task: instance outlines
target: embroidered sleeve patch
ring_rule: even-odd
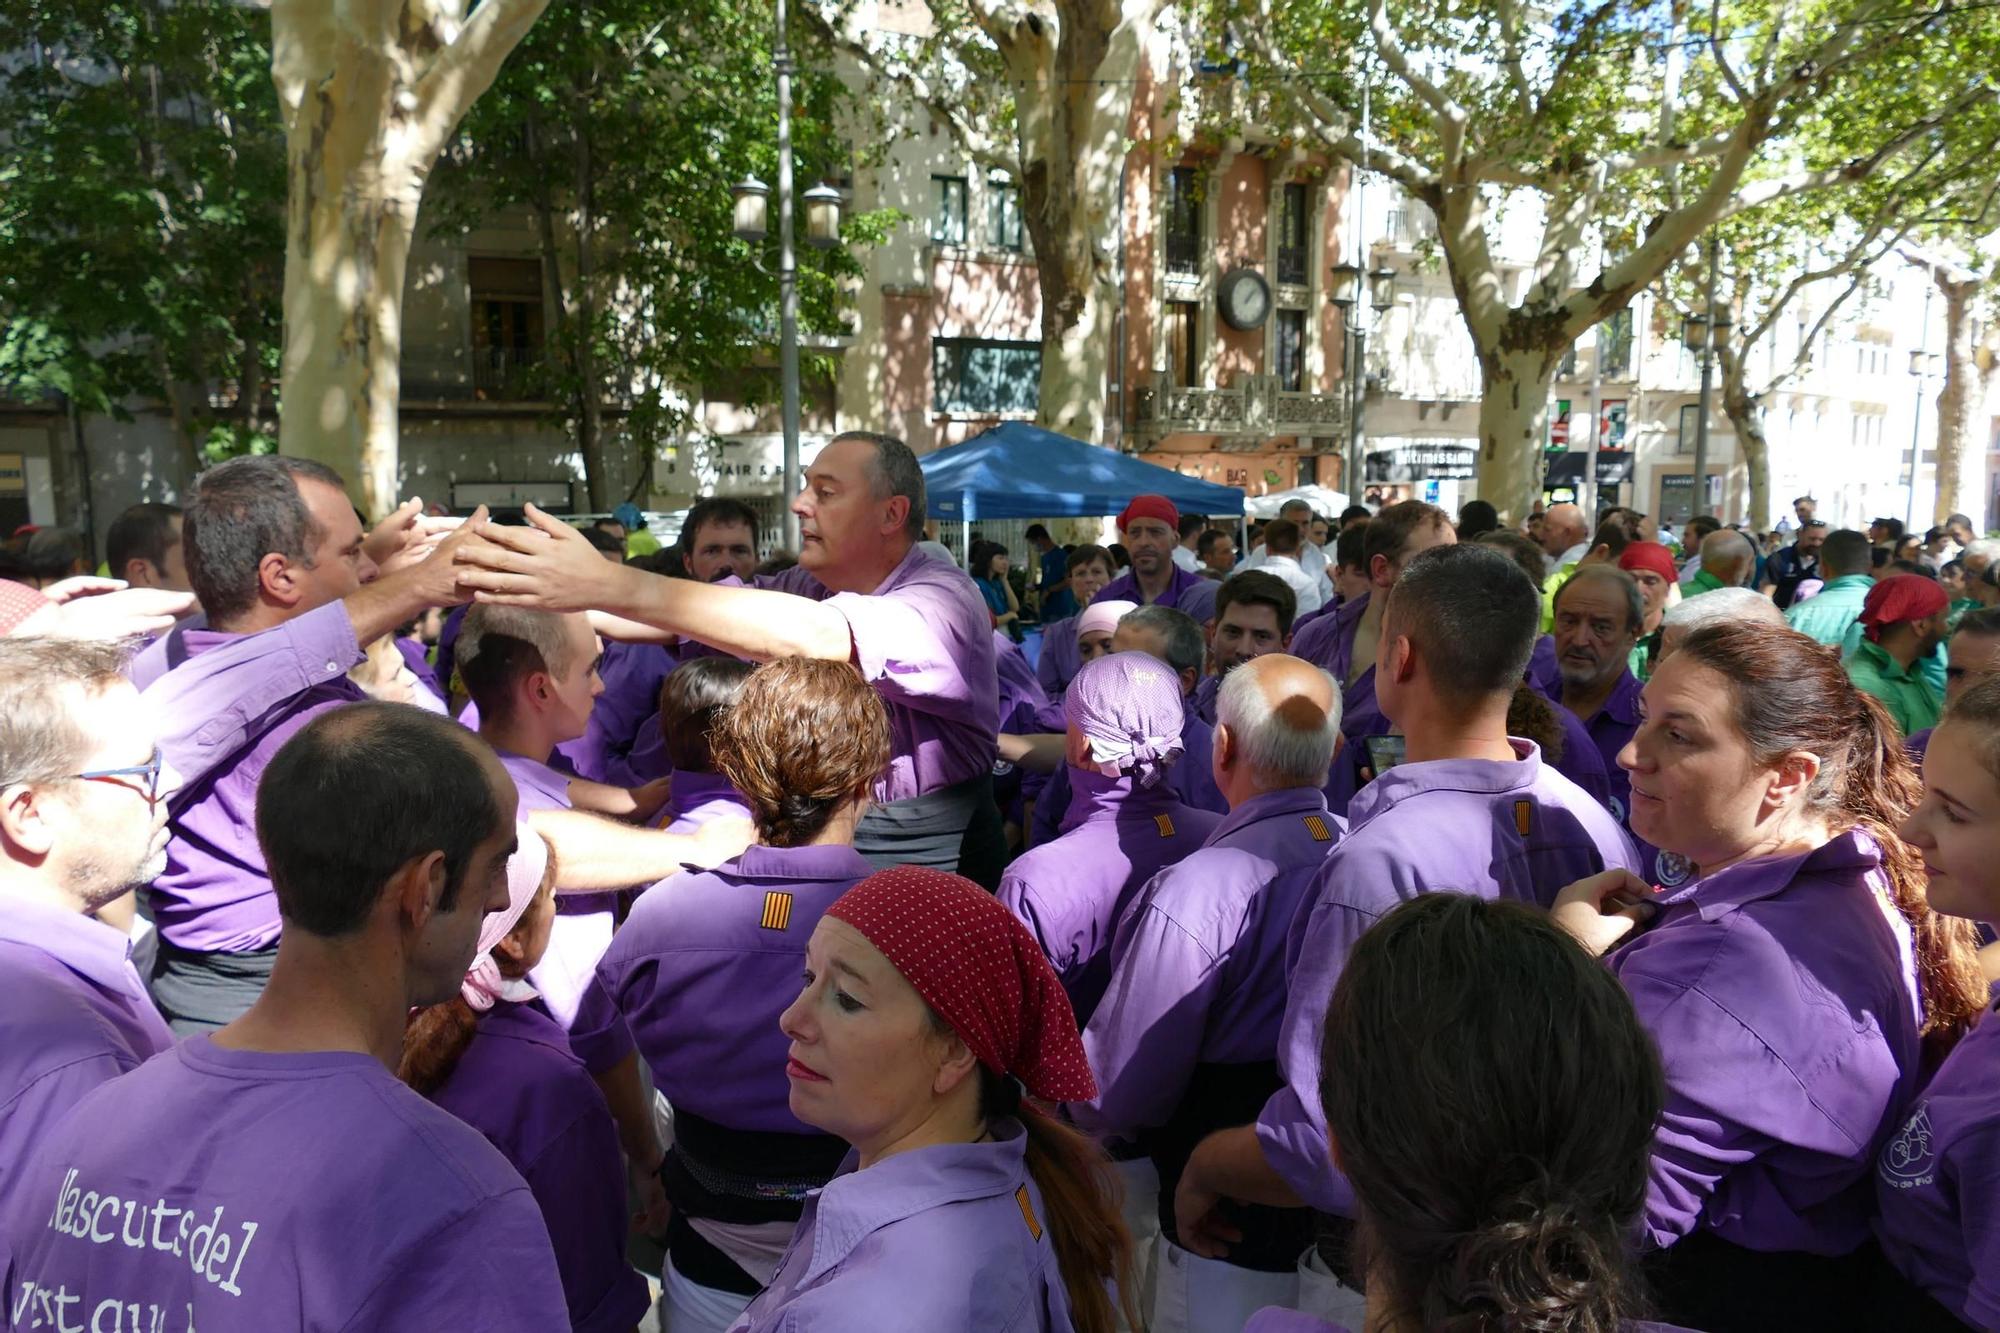
[[[1035,1215],[1028,1188],[1024,1185],[1017,1189],[1015,1198],[1033,1239],[1039,1242],[1043,1233],[1041,1225]]]
[[[1316,814],[1304,817],[1304,824],[1311,837],[1317,842],[1329,842],[1332,838],[1332,833],[1324,817]]]
[[[1526,800],[1517,800],[1514,804],[1514,816],[1518,833],[1524,837],[1528,836],[1531,826],[1532,804]]]
[[[1155,821],[1161,838],[1174,837],[1175,827],[1170,815],[1164,814],[1155,815]]]
[[[777,891],[768,891],[765,896],[760,926],[765,929],[781,931],[787,929],[792,910],[793,894]]]

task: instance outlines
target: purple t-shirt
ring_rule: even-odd
[[[520,1175],[483,1136],[403,1085],[373,1056],[340,1052],[276,1054],[225,1049],[198,1035],[91,1092],[46,1134],[0,1203],[0,1252],[13,1328],[129,1328],[135,1308],[138,1327],[225,1333],[315,1329],[423,1333],[455,1328],[543,1333],[568,1326],[560,1279],[539,1207]]]
[[[1044,624],[1040,651],[1036,666],[1037,679],[1050,699],[1059,702],[1063,699],[1068,685],[1082,666],[1077,637],[1079,614]]]
[[[671,833],[691,834],[717,819],[750,819],[751,813],[747,800],[721,774],[683,771],[674,773],[670,798],[656,823]]]
[[[892,759],[874,794],[881,804],[928,794],[991,772],[999,733],[998,688],[990,612],[969,576],[952,564],[914,547],[871,594],[833,593],[800,566],[758,584],[825,603],[842,614],[852,633],[854,661],[886,705],[890,723]]]
[[[159,933],[169,944],[194,952],[245,952],[272,948],[280,933],[280,917],[254,824],[256,788],[263,772],[283,744],[321,713],[368,697],[345,673],[363,659],[344,605],[335,601],[266,631],[244,636],[203,628],[181,635],[188,658],[145,690],[144,697],[160,722],[162,755],[183,775],[184,786],[170,801],[171,834],[165,870],[150,887],[150,901]]]
[[[1663,1249],[1700,1228],[1751,1250],[1845,1255],[1866,1239],[1875,1194],[1867,1173],[1914,1091],[1918,1074],[1920,1010],[1909,927],[1889,901],[1879,848],[1864,834],[1849,831],[1810,853],[1748,860],[1693,882],[1663,899],[1649,927],[1607,957],[1660,1050],[1669,1090],[1653,1153],[1642,1242]]]
[[[1013,734],[1036,734],[1062,731],[1065,726],[1060,699],[1051,700],[1020,647],[999,630],[993,632],[999,690],[1000,731]]]
[[[594,1333],[630,1333],[651,1303],[647,1283],[625,1259],[629,1228],[624,1160],[611,1114],[596,1083],[570,1049],[562,1029],[532,1006],[501,1001],[480,1017],[477,1033],[444,1083],[432,1095],[432,1101],[483,1134],[526,1181],[538,1205],[552,1243],[573,1330]]]
[[[1904,1120],[1876,1157],[1874,1233],[1885,1255],[1900,1273],[1971,1326],[2000,1328],[2000,1022],[1992,1005],[1949,1055]]]
[[[1377,703],[1372,662],[1348,682],[1359,625],[1371,598],[1365,594],[1341,605],[1332,615],[1320,617],[1294,635],[1291,653],[1324,668],[1343,689],[1342,735],[1345,743],[1333,761],[1326,791],[1330,811],[1345,816],[1362,782],[1362,768],[1370,763],[1365,741],[1368,736],[1387,734],[1391,726]]]
[[[1170,562],[1167,588],[1156,601],[1150,601],[1142,593],[1135,573],[1129,570],[1111,582],[1092,599],[1093,604],[1109,601],[1128,601],[1138,605],[1160,605],[1183,611],[1199,623],[1205,623],[1212,618],[1219,583]]]
[[[1349,834],[1328,854],[1288,944],[1290,994],[1277,1056],[1287,1085],[1271,1097],[1256,1125],[1266,1159],[1304,1200],[1322,1211],[1349,1214],[1352,1192],[1331,1163],[1320,1093],[1323,1016],[1347,957],[1365,930],[1398,904],[1428,892],[1451,891],[1548,905],[1564,885],[1611,867],[1636,870],[1636,854],[1610,812],[1542,761],[1537,746],[1516,739],[1517,761],[1439,760],[1398,765],[1364,788],[1351,805]]]
[[[817,1133],[791,1114],[785,1069],[789,1039],[779,1030],[778,1017],[800,992],[805,946],[826,908],[873,869],[851,846],[776,848],[756,846],[711,871],[686,871],[645,890],[600,962],[571,1033],[572,1045],[593,1070],[607,1070],[636,1045],[660,1089],[676,1107],[732,1128],[793,1134]]]
[[[129,937],[93,918],[11,894],[0,897],[0,1039],[0,1199],[8,1196],[14,1173],[35,1145],[68,1115],[74,1104],[93,1088],[135,1068],[174,1041],[131,964]]]
[[[1293,917],[1319,866],[1345,830],[1317,789],[1287,789],[1256,795],[1222,819],[1199,850],[1155,874],[1119,922],[1110,950],[1110,986],[1083,1033],[1085,1051],[1098,1084],[1098,1099],[1072,1108],[1079,1125],[1100,1135],[1123,1135],[1167,1124],[1187,1091],[1198,1065],[1272,1061],[1286,1001],[1284,954]]]
[[[667,650],[657,644],[604,642],[599,672],[604,689],[594,702],[583,736],[559,746],[579,775],[593,781],[627,787],[639,785],[647,779],[636,778],[631,765],[631,754],[643,735],[648,718],[656,729],[662,685],[676,664]]]
[[[1165,785],[1137,790],[1130,778],[1115,778],[1072,767],[1070,812],[1063,835],[1020,856],[1006,868],[996,896],[1033,932],[1068,991],[1078,1023],[1086,1023],[1109,980],[1109,950],[1114,927],[1129,902],[1154,874],[1199,849],[1221,817],[1183,805]]]

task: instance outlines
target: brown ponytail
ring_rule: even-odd
[[[1095,1143],[1054,1118],[1036,1103],[1020,1099],[1018,1084],[981,1066],[981,1115],[989,1121],[1017,1118],[1026,1130],[1026,1165],[1042,1195],[1048,1214],[1048,1231],[1064,1281],[1071,1322],[1077,1333],[1115,1333],[1122,1313],[1125,1328],[1143,1330],[1136,1301],[1133,1241],[1120,1212],[1121,1187],[1105,1155]],[[1121,1308],[1115,1310],[1105,1283],[1116,1283]]]
[[[1679,651],[1724,676],[1732,689],[1735,721],[1760,762],[1769,763],[1792,751],[1809,751],[1820,758],[1820,773],[1808,793],[1808,805],[1838,831],[1861,830],[1879,845],[1895,905],[1911,929],[1924,1017],[1921,1032],[1929,1042],[1948,1047],[1967,1029],[1985,1006],[1988,992],[1978,960],[1974,924],[1932,912],[1927,899],[1927,877],[1920,854],[1901,840],[1896,830],[1921,797],[1921,784],[1893,719],[1879,700],[1855,687],[1839,663],[1838,650],[1823,647],[1797,632],[1759,624],[1721,623],[1691,631]]]
[[[446,1082],[477,1032],[479,1018],[462,997],[453,996],[450,1000],[415,1011],[406,1027],[396,1076],[419,1094],[429,1097]]]

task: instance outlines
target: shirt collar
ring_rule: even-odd
[[[873,868],[851,845],[837,844],[787,848],[752,846],[718,869],[723,873],[742,879],[829,882],[847,879],[860,880],[873,873]]]
[[[22,896],[7,895],[0,903],[0,938],[40,950],[102,990],[122,994],[133,994],[137,976],[130,963],[130,937],[87,914],[69,911]]]
[[[804,1288],[844,1261],[864,1239],[882,1228],[942,1206],[1013,1193],[1024,1185],[1026,1132],[1017,1121],[997,1125],[991,1142],[935,1145],[899,1153],[863,1170],[858,1169],[858,1154],[851,1151],[836,1176],[814,1197],[810,1259],[796,1286]]]
[[[1489,795],[1529,789],[1538,779],[1542,761],[1540,749],[1533,741],[1510,737],[1509,742],[1518,757],[1515,761],[1472,759],[1449,759],[1400,764],[1374,779],[1353,798],[1349,812],[1350,829],[1358,829],[1365,821],[1418,794],[1434,791],[1459,791]]]
[[[1835,836],[1819,848],[1784,856],[1764,857],[1743,861],[1697,880],[1658,901],[1665,906],[1691,902],[1704,921],[1713,922],[1746,905],[1777,895],[1803,873],[1860,877],[1882,867],[1881,850],[1871,837],[1855,829]]]
[[[1262,822],[1286,818],[1300,818],[1316,814],[1325,816],[1329,813],[1322,788],[1286,788],[1259,794],[1234,807],[1211,832],[1203,846],[1213,846],[1236,834]]]
[[[1871,575],[1858,573],[1839,576],[1824,582],[1820,596],[1836,589],[1841,589],[1859,587],[1863,588],[1872,587],[1874,580]]]
[[[1854,660],[1865,662],[1887,680],[1904,681],[1918,679],[1918,668],[1915,664],[1906,668],[1898,661],[1878,642],[1864,636],[1855,649]]]
[[[1713,575],[1704,567],[1699,569],[1690,583],[1704,591],[1718,590],[1726,586],[1717,577]]]
[[[1176,799],[1169,782],[1163,780],[1151,787],[1139,788],[1131,777],[1117,777],[1071,766],[1068,775],[1072,790],[1070,804],[1063,823],[1064,833],[1087,823],[1106,821],[1142,813],[1150,818],[1153,813],[1175,803]],[[1185,752],[1177,763],[1185,761]]]
[[[671,795],[675,809],[684,811],[698,804],[723,798],[747,807],[747,802],[734,788],[727,778],[720,774],[689,771],[677,771],[672,774]]]

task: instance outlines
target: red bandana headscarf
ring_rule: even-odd
[[[1869,641],[1879,641],[1883,628],[1894,624],[1923,619],[1945,610],[1949,603],[1948,596],[1937,581],[1921,575],[1901,574],[1878,581],[1868,592],[1859,620]]]
[[[878,948],[989,1069],[1018,1078],[1032,1096],[1051,1102],[1092,1100],[1097,1094],[1067,995],[1036,940],[1011,912],[973,882],[938,870],[899,865],[870,876],[843,894],[825,913],[853,927]]]
[[[1669,584],[1676,583],[1678,576],[1671,554],[1664,545],[1656,542],[1633,542],[1628,544],[1618,560],[1618,567],[1628,572],[1643,570],[1655,573]]]
[[[1178,532],[1179,517],[1177,509],[1172,502],[1157,494],[1138,495],[1131,501],[1119,517],[1117,525],[1120,531],[1128,531],[1134,519],[1145,518],[1157,519]]]

